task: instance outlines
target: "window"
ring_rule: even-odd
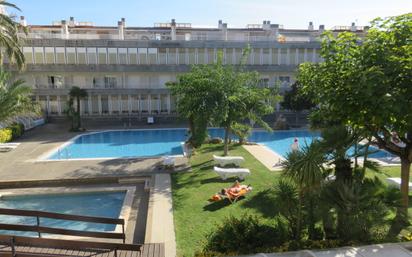
[[[48,64],[54,64],[54,47],[45,47],[45,63]]]
[[[159,114],[159,97],[156,95],[151,95],[151,113],[154,114]]]
[[[138,48],[138,54],[139,64],[148,64],[147,59],[147,48]]]
[[[43,64],[43,60],[44,56],[43,49],[44,51],[43,47],[34,47],[34,51],[35,61],[36,64]]]
[[[48,84],[49,88],[62,88],[64,83],[63,82],[63,77],[58,75],[51,75],[53,76],[48,76]]]
[[[161,104],[161,110],[160,108],[161,113],[167,113],[168,111],[168,95],[163,94],[162,96],[161,94],[161,100],[160,98]]]
[[[108,97],[111,97],[111,108],[112,113],[117,114],[121,113],[120,112],[120,103],[119,99],[120,100],[118,96],[116,95],[113,95]]]
[[[261,78],[259,81],[259,87],[269,87],[269,80],[270,82],[269,78]]]
[[[119,48],[118,51],[118,60],[119,64],[128,64],[127,55],[127,48]]]
[[[66,48],[67,64],[75,64],[76,62],[76,55],[75,48],[73,47],[70,47]]]
[[[254,58],[253,63],[255,65],[259,65],[261,64],[260,59],[261,54],[260,50],[262,49],[259,48],[255,48],[257,49],[253,49],[254,56],[253,60]]]
[[[205,49],[203,48],[199,48],[198,51],[198,59],[197,63],[200,64],[205,64]]]
[[[97,64],[97,61],[96,48],[87,48],[87,54],[88,60],[88,64]]]
[[[105,88],[116,88],[117,84],[117,78],[112,76],[105,76],[104,78],[104,82]]]
[[[157,48],[148,48],[148,64],[157,64]]]
[[[33,48],[31,47],[23,47],[23,53],[25,58],[25,62],[30,64],[33,63]]]
[[[272,51],[272,64],[275,65],[279,65],[278,56],[279,58],[279,53],[280,49],[276,48],[273,48]]]
[[[288,60],[287,59],[287,49],[285,48],[281,48],[280,51],[280,64],[285,65],[285,64],[289,64]]]
[[[56,52],[56,64],[65,64],[65,48],[63,47],[57,47],[55,48]]]
[[[76,49],[77,53],[77,63],[80,64],[86,64],[86,48],[78,48]]]
[[[102,113],[104,114],[108,114],[109,112],[108,96],[106,95],[102,95],[101,98],[101,103]]]
[[[176,58],[177,54],[176,53],[177,49],[175,48],[170,48],[169,51],[168,60],[168,64],[176,64]]]
[[[124,115],[125,114],[129,113],[129,100],[128,95],[121,95],[121,107],[120,105],[121,111]]]
[[[262,51],[262,64],[266,65],[270,64],[270,49],[266,48],[265,47]]]
[[[214,49],[212,48],[208,48],[206,49],[207,51],[207,62],[205,63],[209,64],[213,64],[215,62]]]
[[[108,48],[108,64],[117,64],[117,48]]]
[[[134,113],[138,113],[139,111],[139,96],[137,95],[131,95],[131,112]]]
[[[178,64],[186,64],[186,49],[184,48],[180,48],[178,49],[179,55],[179,60]]]
[[[304,61],[305,49],[298,49],[298,62],[297,64],[303,63]]]
[[[229,64],[234,64],[233,59],[233,53],[234,49],[228,48],[226,50],[226,63]]]
[[[196,64],[196,55],[195,50],[197,49],[193,48],[189,48],[188,51],[188,59],[189,63],[187,64]]]
[[[128,48],[129,62],[129,64],[134,65],[138,64],[137,59],[137,49],[135,48]]]
[[[297,49],[295,48],[290,48],[292,49],[288,49],[290,50],[289,59],[289,64],[294,65],[298,64],[296,62],[296,53]]]
[[[107,49],[105,48],[98,48],[98,64],[107,64]]]
[[[241,60],[242,56],[242,51],[244,51],[240,48],[236,48],[238,49],[235,49],[235,61],[234,59],[235,64],[239,64]]]
[[[159,51],[158,54],[158,63],[161,64],[166,64],[167,54],[166,48],[159,48],[158,51]]]
[[[306,61],[311,62],[313,62],[313,49],[307,49],[306,57]]]

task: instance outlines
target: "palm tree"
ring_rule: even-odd
[[[73,86],[70,91],[69,94],[71,99],[76,99],[77,110],[75,113],[77,119],[77,123],[75,127],[77,129],[81,128],[81,123],[80,112],[81,114],[80,107],[80,100],[83,98],[87,97],[87,91],[76,86]]]
[[[304,146],[301,150],[289,152],[286,156],[285,161],[282,162],[284,175],[296,183],[298,190],[298,197],[299,201],[298,208],[298,223],[297,225],[298,239],[300,239],[303,200],[305,195],[308,199],[309,233],[310,238],[314,237],[315,224],[314,215],[314,202],[311,196],[313,192],[318,191],[324,179],[325,170],[323,165],[326,161],[325,155],[321,148],[321,146],[317,140],[308,145]]]
[[[21,80],[11,80],[11,74],[0,69],[0,122],[4,122],[7,123],[12,118],[22,114],[36,114],[40,112],[38,106],[33,103],[31,97],[31,88],[23,85],[25,81]]]
[[[18,33],[20,31],[26,32],[24,27],[18,23],[14,21],[13,17],[0,13],[0,62],[2,65],[4,56],[5,54],[9,59],[11,63],[15,63],[20,70],[24,65],[25,60],[24,55],[21,49]],[[4,0],[0,0],[0,8],[9,7],[20,11],[20,9],[15,5],[8,2]]]

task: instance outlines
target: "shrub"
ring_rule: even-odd
[[[246,141],[249,136],[252,130],[253,129],[249,126],[244,124],[236,123],[232,126],[232,131],[239,139],[239,143],[242,144]]]
[[[207,143],[212,144],[219,144],[223,143],[223,139],[219,137],[214,137],[209,139],[208,138]]]
[[[4,129],[0,129],[0,143],[3,143],[8,142],[12,140],[12,130],[9,128],[2,128]]]
[[[14,139],[20,137],[24,132],[24,125],[20,123],[15,123],[10,126],[7,128],[11,129],[12,133],[12,139]]]
[[[229,217],[224,220],[223,224],[218,226],[216,230],[207,236],[207,243],[203,252],[204,256],[208,256],[206,253],[214,252],[226,254],[243,254],[254,253],[257,251],[281,245],[288,240],[289,236],[284,224],[279,221],[273,226],[271,226],[264,224],[259,221],[258,217],[249,215],[246,215],[240,218]]]

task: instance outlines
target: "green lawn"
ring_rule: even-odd
[[[192,256],[195,251],[202,249],[206,239],[206,235],[212,231],[226,217],[230,215],[239,217],[245,214],[255,214],[262,218],[263,221],[270,223],[273,216],[275,203],[272,197],[270,190],[280,177],[280,172],[270,171],[241,146],[232,146],[230,150],[230,155],[243,156],[245,160],[243,167],[251,169],[251,174],[243,183],[252,185],[253,191],[243,199],[234,204],[230,204],[226,201],[211,203],[207,201],[212,195],[220,190],[233,184],[234,180],[230,179],[223,181],[212,171],[214,164],[212,157],[213,153],[221,155],[223,151],[222,145],[204,145],[191,159],[192,171],[185,173],[177,173],[172,175],[173,199],[174,215],[177,244],[178,256]],[[393,167],[389,168],[382,168],[382,173],[376,176],[383,178],[389,176],[395,176],[399,177],[400,171],[400,167]],[[370,172],[369,175],[374,176]]]

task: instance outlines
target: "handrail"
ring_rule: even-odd
[[[10,209],[4,208],[0,208],[0,215],[8,215],[32,217],[36,217],[36,225],[30,225],[8,224],[0,223],[0,229],[6,230],[17,231],[24,231],[37,232],[40,239],[41,233],[45,233],[63,235],[87,237],[103,238],[116,239],[122,239],[124,244],[126,239],[125,234],[125,224],[124,219],[118,219],[101,217],[97,217],[77,215],[56,213],[40,211],[24,210]],[[110,232],[88,231],[84,231],[68,229],[47,227],[40,225],[40,218],[46,218],[55,219],[98,223],[107,224],[122,225],[122,233]]]
[[[124,239],[125,237],[124,233],[102,232],[88,231],[74,230],[58,228],[46,227],[34,225],[24,225],[10,224],[0,223],[0,230],[19,231],[33,232],[42,233],[55,234],[72,236],[89,237],[99,238],[120,239]]]
[[[87,216],[81,215],[65,214],[49,212],[41,211],[24,210],[14,209],[0,208],[0,214],[5,215],[26,216],[30,216],[55,219],[71,220],[75,221],[92,222],[97,223],[118,224],[124,224],[124,219],[120,219],[100,217]]]
[[[138,244],[125,244],[113,243],[99,242],[83,241],[73,240],[51,239],[37,238],[17,236],[0,235],[0,243],[3,244],[8,245],[14,248],[14,246],[29,246],[51,248],[57,249],[80,250],[91,249],[116,251],[120,250],[127,251],[141,251],[142,245]]]

